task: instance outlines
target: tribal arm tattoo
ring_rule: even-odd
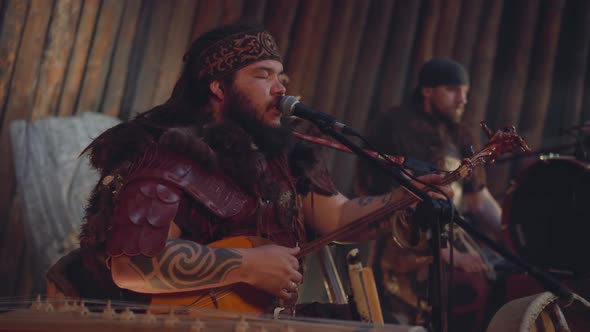
[[[176,239],[168,241],[164,250],[156,257],[134,256],[128,262],[128,266],[137,276],[143,280],[150,292],[168,292],[197,290],[205,288],[222,286],[229,283],[227,279],[228,274],[241,266],[243,259],[241,254],[235,249],[223,248],[212,248],[190,241]]]
[[[375,198],[374,196],[363,196],[358,198],[358,205],[361,206],[366,206],[372,202]]]
[[[394,194],[393,192],[389,192],[380,196],[364,196],[356,198],[351,200],[355,204],[361,207],[365,207],[371,205],[378,207],[389,204],[394,198]]]
[[[352,199],[345,203],[343,207],[341,218],[339,222],[340,227],[366,217],[375,213],[394,204],[406,194],[401,190],[395,190],[380,196],[365,196]],[[375,223],[365,229],[360,230],[341,240],[347,241],[360,242],[374,238],[377,234],[378,229],[383,225],[388,224],[389,216],[385,216],[377,220],[374,220]]]

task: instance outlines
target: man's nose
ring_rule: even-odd
[[[467,104],[468,100],[467,98],[467,94],[463,94],[463,93],[459,95],[459,100],[463,105]]]
[[[276,94],[279,95],[285,95],[286,93],[286,88],[278,79],[273,86],[273,90],[270,92],[274,95]]]

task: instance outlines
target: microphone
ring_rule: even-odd
[[[321,128],[326,128],[334,130],[347,135],[361,136],[355,130],[338,121],[329,114],[317,111],[308,106],[301,104],[297,98],[293,96],[283,96],[280,101],[279,106],[281,113],[288,116],[295,116],[312,122]]]

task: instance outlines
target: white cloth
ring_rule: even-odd
[[[84,112],[77,116],[67,117],[54,117],[33,121],[18,120],[11,123],[10,130],[18,193],[22,200],[25,228],[32,242],[33,252],[43,276],[48,267],[63,255],[78,246],[78,235],[88,197],[98,178],[98,173],[90,167],[87,156],[78,157],[82,150],[96,137],[102,132],[120,122],[117,118],[90,112]]]

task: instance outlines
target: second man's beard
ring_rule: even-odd
[[[246,130],[260,150],[272,156],[281,154],[292,145],[292,129],[288,124],[286,118],[281,118],[281,123],[280,127],[271,127],[264,124],[262,116],[258,117],[255,108],[249,100],[235,89],[230,89],[232,90],[228,95],[228,100],[227,107],[225,111],[228,118],[234,121]]]
[[[433,113],[438,119],[447,124],[452,125],[456,125],[460,123],[461,121],[462,115],[455,115],[454,113],[450,112],[443,112],[434,106],[432,106]]]

